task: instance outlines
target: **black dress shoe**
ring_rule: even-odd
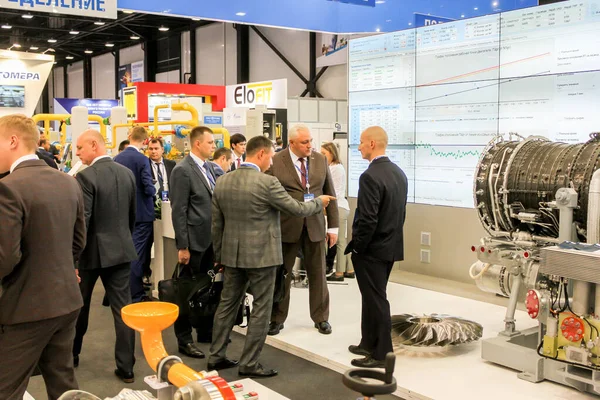
[[[343,276],[346,278],[354,279],[355,277],[355,272],[345,272]]]
[[[332,333],[332,329],[330,324],[326,321],[321,321],[323,322],[315,323],[314,327],[315,326],[319,331],[319,333],[324,334],[330,334]]]
[[[284,325],[284,323],[280,324],[273,322],[272,321],[269,325],[268,335],[273,336],[279,334],[282,329],[283,331]]]
[[[350,345],[348,348],[349,351],[354,354],[364,356],[368,356],[371,354],[368,350],[364,349],[359,346],[355,345]]]
[[[193,358],[205,358],[205,354],[198,348],[193,343],[189,343],[183,346],[179,345],[179,352]]]
[[[238,375],[240,376],[258,378],[267,377],[271,377],[276,375],[279,373],[273,369],[264,369],[262,365],[258,364],[255,368],[249,369],[243,369],[241,366],[238,371]]]
[[[331,281],[342,282],[344,281],[344,275],[338,276],[334,274],[332,274],[326,278],[327,281]]]
[[[239,362],[236,360],[232,360],[226,358],[222,360],[214,363],[209,362],[207,365],[207,369],[210,371],[215,370],[220,370],[230,368],[236,366]]]
[[[74,368],[77,368],[79,365],[79,356],[73,356],[73,360]]]
[[[134,376],[133,372],[126,372],[118,368],[116,369],[115,370],[115,375],[121,379],[124,383],[133,383],[135,379],[134,380]]]
[[[369,355],[364,358],[360,359],[353,359],[351,362],[352,365],[357,367],[366,368],[385,368],[385,361],[383,360],[377,360],[373,358]]]

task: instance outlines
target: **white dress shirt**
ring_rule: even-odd
[[[35,154],[28,154],[30,155],[23,156],[18,159],[11,165],[10,169],[10,173],[13,173],[14,170],[20,163],[31,160],[39,160],[39,157]]]
[[[330,171],[332,178],[335,190],[338,207],[350,211],[348,200],[346,198],[346,176],[345,169],[343,165],[338,163],[339,164],[333,164],[329,166]]]
[[[232,162],[235,166],[236,169],[244,162],[243,158],[243,154],[238,157],[234,150],[231,151],[232,155]],[[239,166],[238,163],[238,159],[239,161]]]
[[[150,159],[151,164],[153,171],[154,176],[155,176],[157,181],[158,181],[158,177],[157,168],[160,168],[161,176],[162,174],[163,183],[163,187],[165,191],[168,191],[168,178],[167,174],[166,167],[163,161],[163,160],[162,156],[161,159],[157,162],[154,161]]]
[[[91,167],[91,166],[99,160],[103,158],[109,158],[111,157],[107,155],[103,155],[98,157],[97,157],[91,162],[89,166]]]
[[[302,165],[300,161],[300,157],[297,156],[291,149],[288,150],[290,155],[298,176],[302,183],[302,172],[301,174]],[[307,175],[306,180],[308,189],[310,194],[310,182],[308,178],[309,172],[309,168],[308,159],[311,157],[304,157],[304,164],[306,171]],[[327,233],[338,235],[339,228],[328,228]]]

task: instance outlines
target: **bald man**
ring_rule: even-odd
[[[97,279],[101,279],[112,310],[116,335],[115,355],[117,368],[114,373],[127,384],[135,381],[133,372],[135,336],[134,331],[124,324],[121,315],[121,309],[132,302],[129,284],[130,264],[137,256],[132,237],[132,232],[135,226],[136,196],[135,178],[129,169],[113,161],[106,153],[104,139],[98,131],[88,130],[79,136],[76,146],[76,154],[87,168],[77,174],[76,178],[83,192],[86,225],[88,229],[87,234],[87,244],[84,250],[79,264],[80,288],[84,303],[77,322],[75,340],[73,348],[74,365],[78,365],[83,339],[87,329],[92,293]]]
[[[358,148],[363,158],[369,161],[370,165],[360,177],[356,211],[353,223],[352,239],[346,249],[345,254],[352,253],[352,261],[355,269],[356,277],[362,297],[361,342],[348,348],[350,352],[364,357],[352,360],[354,366],[365,368],[384,368],[384,361],[387,353],[392,352],[390,307],[386,293],[387,284],[394,262],[403,260],[403,227],[405,219],[408,187],[406,174],[385,155],[388,142],[387,133],[380,127],[370,127],[362,133]]]

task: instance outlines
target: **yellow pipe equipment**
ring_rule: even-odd
[[[32,118],[36,124],[43,120],[44,124],[44,131],[46,135],[49,135],[50,127],[50,121],[65,121],[70,118],[71,118],[71,114],[35,114]],[[88,115],[88,121],[92,121],[98,123],[100,126],[100,131],[106,142],[106,126],[103,122],[103,120],[100,116],[96,115]],[[61,130],[61,143],[64,145],[66,142],[66,125]],[[116,146],[115,142],[116,140],[116,132],[113,132],[113,145],[107,148],[114,149]]]
[[[158,126],[161,124],[158,121],[158,113],[160,109],[170,108],[175,111],[186,111],[190,112],[191,116],[191,120],[187,121],[183,123],[180,121],[167,121],[173,125],[188,125],[194,127],[199,125],[199,116],[198,112],[195,107],[192,106],[188,103],[176,103],[169,105],[159,105],[154,108],[154,131],[158,131]],[[167,122],[166,120],[162,122]]]
[[[98,123],[100,127],[100,132],[106,143],[107,135],[107,131],[106,126],[103,121],[103,118],[97,115],[88,115],[88,121],[92,121]],[[116,131],[112,131],[112,144],[111,146],[107,146],[108,149],[112,149],[116,148]]]
[[[146,360],[151,368],[157,373],[159,364],[168,354],[164,346],[161,332],[173,324],[177,318],[179,313],[179,309],[177,305],[164,302],[142,302],[128,305],[122,308],[121,312],[123,320],[126,325],[139,332],[143,350]],[[194,370],[182,363],[175,363],[169,368],[167,376],[169,382],[177,387],[181,387],[191,382],[205,378],[205,375]]]

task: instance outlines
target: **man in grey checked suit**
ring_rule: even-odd
[[[212,236],[216,262],[224,267],[224,285],[214,322],[213,337],[208,364],[208,370],[230,368],[239,362],[225,358],[229,336],[248,283],[251,287],[254,299],[244,348],[239,364],[239,376],[264,377],[277,375],[277,371],[263,368],[258,362],[267,334],[270,319],[277,267],[283,263],[281,242],[280,211],[300,217],[306,217],[320,213],[334,197],[324,196],[302,203],[293,199],[285,190],[276,178],[262,173],[270,167],[274,153],[270,140],[259,135],[248,142],[246,150],[247,159],[237,170],[223,176],[218,180],[212,199]]]

